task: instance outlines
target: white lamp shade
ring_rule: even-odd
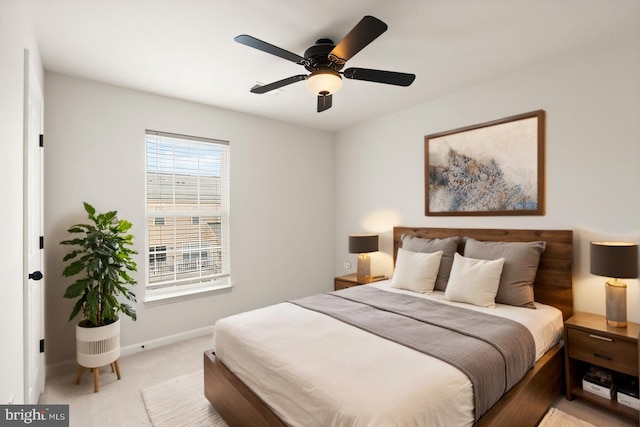
[[[306,80],[306,86],[308,90],[316,95],[324,94],[322,92],[327,92],[329,94],[333,94],[341,88],[342,84],[342,79],[339,73],[331,70],[319,70],[311,73],[311,74]]]

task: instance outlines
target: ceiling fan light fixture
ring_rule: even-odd
[[[325,69],[312,72],[306,80],[306,86],[309,91],[316,95],[327,94],[332,94],[338,91],[342,85],[342,78],[338,72],[332,70]]]

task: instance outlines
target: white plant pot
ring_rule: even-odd
[[[115,322],[105,326],[90,328],[80,327],[77,323],[76,328],[76,339],[77,361],[79,365],[88,368],[96,368],[108,365],[119,359],[121,353],[120,340],[120,319]]]

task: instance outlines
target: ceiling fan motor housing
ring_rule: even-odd
[[[304,65],[307,70],[312,72],[322,68],[327,68],[336,71],[341,70],[344,66],[344,64],[337,64],[329,60],[329,53],[334,49],[335,45],[333,41],[329,39],[324,38],[316,41],[316,44],[307,49],[304,54],[305,59],[307,59],[309,63]]]

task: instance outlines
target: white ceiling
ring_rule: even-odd
[[[294,0],[23,0],[31,14],[45,69],[51,71],[229,109],[328,131],[337,131],[376,117],[411,107],[441,96],[492,80],[519,69],[560,56],[601,39],[628,33],[640,27],[640,0],[634,0]],[[300,55],[319,38],[342,39],[364,15],[373,15],[386,23],[389,29],[347,63],[347,67],[360,67],[415,73],[417,79],[409,88],[345,79],[342,89],[333,96],[333,109],[316,113],[316,100],[301,81],[286,87],[275,96],[253,94],[248,91],[256,82],[269,83],[307,71],[301,66],[234,42],[234,36],[248,34]]]

